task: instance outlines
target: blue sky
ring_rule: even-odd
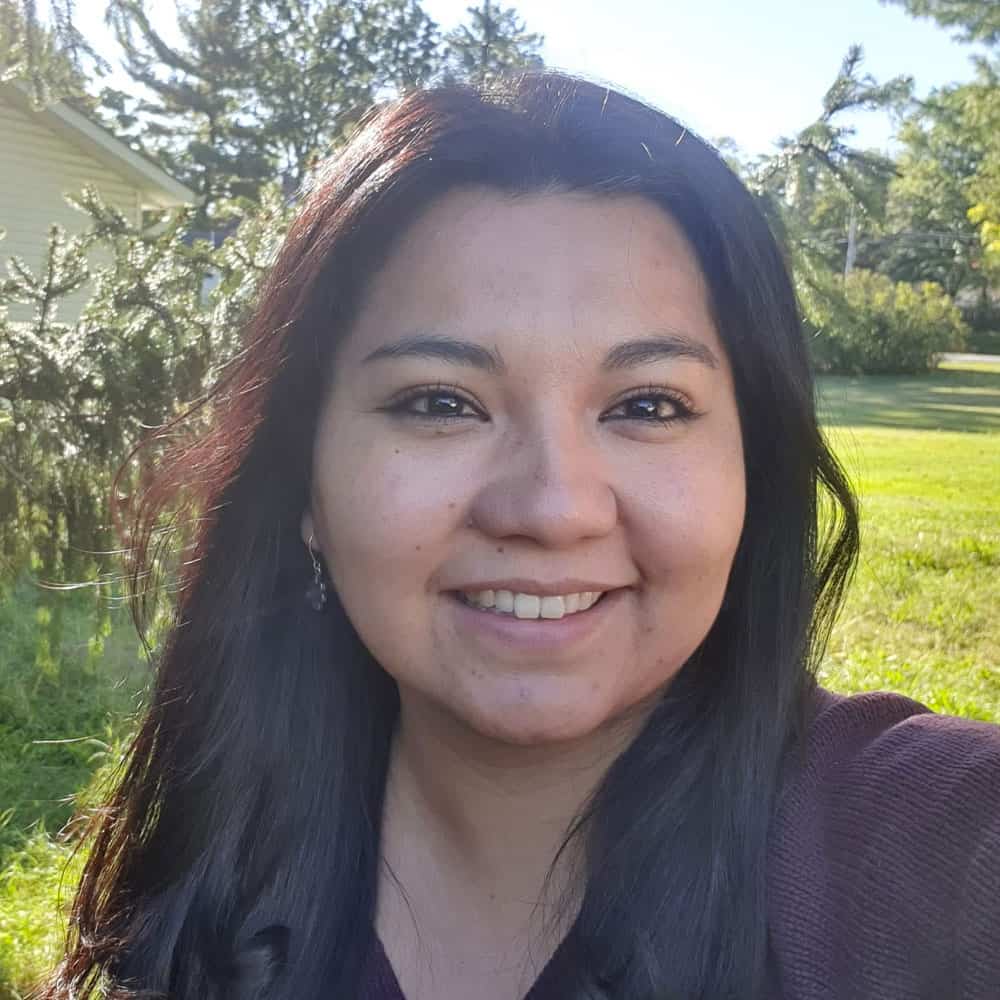
[[[814,119],[821,99],[851,42],[864,45],[867,69],[880,80],[906,72],[914,77],[919,91],[972,76],[969,47],[952,41],[948,33],[932,22],[913,19],[897,6],[883,6],[876,0],[646,0],[522,0],[516,5],[530,28],[547,36],[543,55],[549,64],[618,85],[672,113],[708,139],[729,135],[749,152],[765,152],[777,137],[794,131]],[[868,114],[858,120],[858,138],[867,145],[885,146],[892,129],[886,115]],[[424,0],[425,9],[443,25],[459,21],[467,0]]]
[[[935,86],[972,77],[971,55],[976,49],[958,43],[933,22],[911,19],[899,6],[883,6],[876,0],[653,0],[522,0],[514,2],[530,29],[546,35],[543,54],[548,64],[618,86],[666,110],[709,140],[729,135],[748,153],[766,152],[780,135],[792,133],[815,118],[822,97],[851,42],[864,45],[866,69],[881,80],[904,72],[914,76],[920,96]],[[884,148],[890,144],[892,125],[885,114],[871,113],[857,118],[859,144]],[[445,28],[461,21],[471,0],[424,0],[424,8]],[[80,25],[100,43],[104,0],[76,0]]]

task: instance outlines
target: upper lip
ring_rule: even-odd
[[[480,581],[456,587],[453,589],[468,593],[475,593],[487,590],[499,591],[504,590],[516,593],[523,593],[541,596],[556,596],[587,592],[604,592],[617,589],[621,586],[584,580],[579,578],[571,578],[545,583],[524,578],[507,578]]]

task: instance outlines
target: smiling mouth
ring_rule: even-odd
[[[516,594],[503,590],[471,593],[460,591],[450,592],[453,597],[466,606],[482,613],[508,618],[532,621],[555,621],[584,614],[603,600],[608,592],[586,592],[564,596],[542,597],[526,594]]]

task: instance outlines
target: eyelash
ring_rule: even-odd
[[[640,423],[651,423],[663,426],[690,421],[699,414],[686,396],[674,390],[668,390],[659,386],[650,385],[638,388],[615,404],[614,409],[628,404],[633,401],[640,400],[661,402],[665,401],[672,405],[675,410],[674,414],[668,417],[634,418]],[[602,420],[612,419],[619,420],[626,420],[631,418],[625,417],[607,418],[602,416]]]
[[[438,383],[409,391],[384,408],[384,411],[396,416],[431,423],[446,423],[470,418],[468,416],[422,413],[407,408],[415,401],[433,396],[449,396],[459,401],[462,406],[477,408],[457,388],[443,383]]]
[[[448,423],[458,420],[470,419],[469,415],[455,415],[422,413],[408,408],[416,401],[435,396],[453,397],[462,406],[476,409],[475,405],[457,388],[444,384],[436,384],[412,390],[387,406],[384,411],[396,416],[428,423]],[[670,391],[658,386],[643,386],[617,402],[612,409],[616,409],[636,400],[669,402],[677,411],[669,417],[635,418],[637,422],[665,426],[678,422],[688,421],[699,415],[686,397],[674,391]],[[628,417],[601,417],[602,422],[609,420],[628,420]],[[484,419],[478,414],[479,419]]]

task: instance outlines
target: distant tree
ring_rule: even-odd
[[[418,0],[298,0],[294,1],[247,3],[252,52],[246,91],[254,104],[245,136],[271,163],[288,190],[300,187],[315,162],[339,143],[361,115],[378,97],[427,82],[438,71],[440,38],[437,26],[424,12]]]
[[[1000,4],[995,0],[880,0],[884,4],[892,4],[903,7],[914,17],[931,18],[944,27],[959,29],[956,38],[967,42],[983,42],[989,45],[996,45],[1000,39]]]
[[[979,235],[983,251],[984,275],[994,288],[1000,280],[1000,153],[994,150],[986,157],[968,189],[973,201],[968,213],[969,219],[979,227]],[[995,324],[1000,317],[994,317]],[[985,300],[985,288],[982,296]]]
[[[980,350],[1000,350],[1000,310],[996,305],[996,286],[1000,278],[1000,59],[994,52],[987,58],[975,58],[976,76],[972,82],[940,88],[921,104],[902,129],[901,177],[893,186],[890,209],[896,223],[909,237],[895,245],[885,264],[891,274],[935,278],[955,293],[962,292],[966,317],[974,329],[969,342]],[[994,48],[1000,41],[1000,4],[995,0],[882,0],[902,5],[913,16],[930,17],[942,26],[959,29],[957,37],[964,42],[978,42]]]
[[[258,0],[199,0],[192,6],[176,5],[181,44],[172,45],[153,28],[145,0],[111,0],[109,14],[125,53],[125,70],[156,99],[144,100],[106,90],[104,103],[117,117],[119,129],[128,129],[171,170],[199,193],[204,209],[201,225],[209,225],[214,202],[238,195],[251,195],[268,178],[280,179],[288,192],[301,186],[314,163],[339,143],[365,109],[381,97],[440,78],[484,80],[502,70],[538,63],[539,36],[528,33],[514,10],[489,4],[469,9],[470,23],[442,37],[437,25],[424,11],[419,0]]]
[[[953,295],[966,288],[983,292],[989,283],[983,268],[983,251],[976,224],[968,215],[975,202],[972,188],[977,179],[986,175],[992,152],[1000,143],[995,117],[986,112],[1000,94],[988,66],[980,66],[980,78],[972,83],[945,87],[935,91],[912,112],[900,131],[899,175],[891,182],[888,209],[889,224],[898,237],[886,249],[881,268],[898,280],[931,280],[939,282]]]
[[[422,82],[433,72],[438,41],[435,23],[424,15],[417,0],[345,0],[341,2],[265,0],[200,0],[191,8],[177,4],[177,23],[183,44],[169,44],[152,26],[143,0],[112,0],[108,13],[125,54],[124,69],[156,98],[135,100],[119,92],[105,91],[104,104],[172,173],[197,190],[202,208],[199,226],[212,226],[214,205],[228,198],[254,195],[268,180],[280,180],[287,192],[299,187],[315,159],[329,150],[363,110],[384,90]]]
[[[73,7],[72,0],[50,0],[47,23],[40,18],[37,3],[32,0],[0,0],[0,81],[20,80],[29,85],[33,104],[42,106],[66,97],[85,100],[87,75],[101,74],[109,68],[107,62],[97,54],[75,26],[72,17]]]
[[[503,7],[485,0],[480,6],[467,8],[468,22],[448,32],[445,36],[445,78],[455,80],[464,80],[480,84],[487,82],[491,77],[518,70],[541,67],[543,63],[540,52],[545,37],[528,31],[515,8]]]
[[[268,163],[255,145],[241,142],[241,121],[250,110],[247,77],[254,53],[245,6],[240,0],[203,0],[189,11],[178,6],[177,26],[183,43],[171,46],[152,25],[143,0],[111,0],[107,14],[123,53],[123,68],[146,96],[135,97],[120,91],[106,90],[102,96],[103,106],[116,117],[118,134],[130,134],[145,151],[155,156],[167,170],[197,193],[203,217],[196,222],[202,229],[210,226],[207,216],[217,202],[226,198],[253,194],[268,176]]]
[[[856,230],[859,216],[879,221],[884,217],[887,184],[897,171],[893,161],[881,153],[856,148],[853,142],[856,130],[842,121],[845,113],[861,110],[899,110],[907,104],[912,92],[912,79],[903,75],[880,84],[869,74],[861,74],[863,50],[854,44],[844,58],[836,78],[822,99],[820,116],[794,136],[778,140],[778,152],[761,158],[747,179],[761,197],[766,211],[779,221],[794,254],[801,256],[801,264],[812,258],[824,266],[836,266],[831,257],[838,254],[842,268],[852,219]],[[845,241],[843,253],[839,241]]]

